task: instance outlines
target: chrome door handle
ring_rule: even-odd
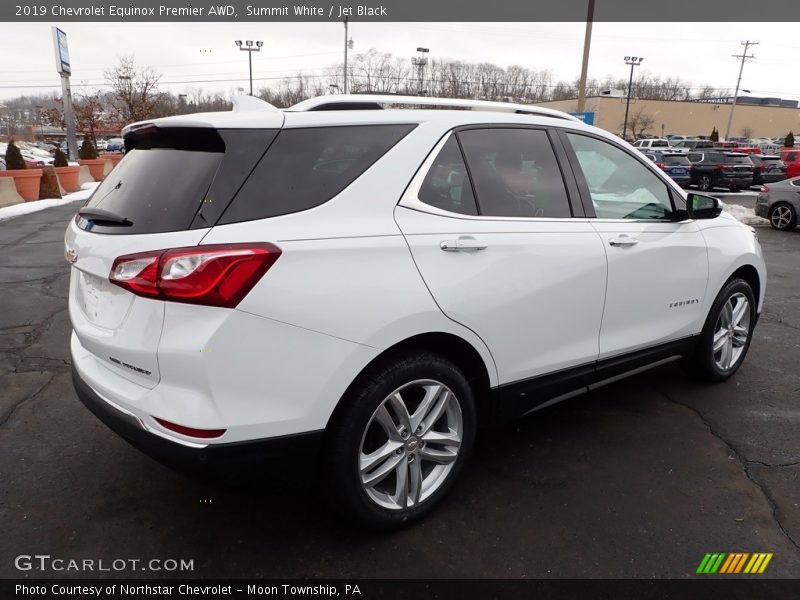
[[[625,236],[627,237],[613,238],[609,241],[610,246],[619,247],[632,246],[638,244],[638,239],[629,237]]]
[[[466,252],[483,250],[487,248],[488,244],[486,243],[471,237],[461,237],[455,240],[445,240],[440,243],[440,248],[444,251],[453,252],[457,252],[461,251]]]

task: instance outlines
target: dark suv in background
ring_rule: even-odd
[[[686,155],[692,164],[690,173],[691,179],[691,185],[695,185],[702,191],[711,191],[717,187],[729,188],[733,193],[749,187],[753,184],[754,165],[747,154],[714,150],[704,151],[690,152]]]
[[[691,182],[691,163],[685,154],[672,152],[645,152],[645,156],[651,160],[671,178],[676,183],[683,187],[688,187]]]
[[[752,154],[750,158],[754,166],[754,170],[753,185],[761,185],[781,181],[787,178],[787,169],[780,156],[774,155]]]

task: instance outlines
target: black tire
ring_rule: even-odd
[[[738,370],[745,358],[751,342],[756,318],[756,303],[752,288],[745,280],[738,278],[732,278],[725,285],[716,298],[710,310],[698,341],[692,353],[682,360],[682,365],[687,372],[701,380],[709,382],[718,382],[726,380]],[[721,312],[730,298],[738,294],[744,295],[749,303],[748,335],[742,351],[737,360],[727,369],[721,368],[717,363],[713,349],[715,332],[718,328]]]
[[[702,191],[710,191],[714,188],[712,180],[709,175],[703,175],[699,177],[698,184],[698,189]]]
[[[730,188],[729,188],[731,192],[736,193],[740,192],[742,188],[738,186],[730,186]]]
[[[474,443],[476,424],[476,410],[473,392],[462,372],[449,361],[435,354],[424,352],[396,356],[373,369],[345,395],[340,408],[327,428],[323,459],[323,480],[327,494],[338,511],[362,526],[378,530],[391,530],[409,525],[428,515],[445,496],[462,473]],[[392,393],[405,385],[419,380],[433,380],[445,385],[453,394],[461,412],[461,443],[452,467],[434,492],[415,506],[391,509],[381,506],[372,499],[362,485],[358,464],[362,447],[375,412]]]
[[[768,213],[768,219],[772,228],[781,231],[791,231],[797,226],[797,213],[795,209],[791,204],[784,202],[780,202],[771,206]],[[783,212],[784,216],[788,211],[789,220],[779,219],[777,214],[779,209]]]

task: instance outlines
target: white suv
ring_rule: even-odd
[[[550,109],[510,104],[392,96],[326,96],[281,111],[252,98],[237,101],[233,111],[164,118],[125,128],[126,154],[66,229],[66,256],[72,264],[69,310],[74,331],[71,341],[75,387],[82,401],[115,431],[154,456],[171,463],[219,466],[238,459],[312,450],[323,485],[344,511],[369,526],[387,528],[412,522],[431,510],[451,487],[466,463],[478,426],[527,413],[648,368],[682,357],[689,370],[712,381],[732,376],[745,357],[764,297],[766,273],[755,231],[722,212],[717,199],[683,192],[644,156],[610,134]]]

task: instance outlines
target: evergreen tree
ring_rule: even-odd
[[[27,168],[25,161],[19,149],[15,144],[13,139],[11,139],[8,144],[5,156],[6,162],[6,168],[9,170],[23,170]]]
[[[79,152],[79,157],[84,160],[98,159],[98,153],[91,139],[90,135],[86,133],[83,138],[81,146]]]

